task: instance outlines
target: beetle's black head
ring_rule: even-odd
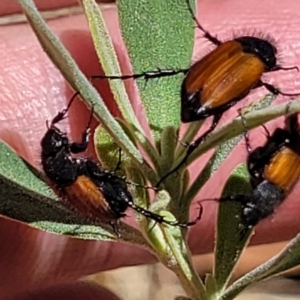
[[[264,63],[265,67],[265,71],[270,71],[274,69],[277,65],[276,66],[277,58],[276,59],[277,52],[277,48],[270,42],[264,39],[255,37],[247,36],[243,36],[245,37],[240,37],[235,39],[236,41],[240,43],[243,48],[243,52],[250,53],[256,56]]]
[[[55,126],[51,126],[46,133],[41,141],[42,152],[42,156],[53,156],[63,149],[63,148],[67,148],[69,142],[67,136],[57,128]]]
[[[279,205],[283,202],[285,198],[285,194],[284,190],[278,187],[272,183],[265,180],[254,189],[252,195],[248,196],[247,201],[245,201],[241,219],[242,225],[246,228],[250,228],[256,226],[259,221],[267,217],[272,214]]]

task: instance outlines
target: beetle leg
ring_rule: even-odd
[[[286,71],[289,70],[297,70],[299,73],[299,69],[298,66],[288,67],[283,67],[279,65],[276,66],[269,71],[270,72],[282,70]]]
[[[63,109],[62,111],[58,112],[58,114],[52,119],[50,127],[51,127],[63,120],[66,116],[66,114],[70,108],[70,106],[71,106],[73,102],[76,97],[77,96],[81,93],[77,92],[72,96],[72,97],[69,102],[67,108]],[[47,127],[49,128],[48,124]]]
[[[199,211],[198,215],[194,220],[184,223],[182,223],[178,221],[170,221],[164,218],[164,216],[159,215],[134,204],[133,202],[128,202],[128,206],[130,207],[137,212],[143,215],[144,217],[149,218],[160,224],[164,223],[173,226],[178,226],[184,228],[190,227],[194,225],[201,219],[203,211],[203,207],[199,202]]]
[[[263,127],[266,134],[267,139],[269,139],[271,135],[270,132],[267,127],[263,124],[261,126]]]
[[[210,42],[217,46],[220,46],[218,45],[222,44],[222,40],[221,42],[217,37],[212,36],[208,31],[204,29],[197,19],[195,13],[192,8],[191,5],[190,0],[186,0],[187,6],[192,18],[195,22],[199,30],[200,29],[204,34],[204,38],[208,39]]]
[[[300,94],[300,93],[286,93],[279,90],[279,89],[272,85],[264,82],[260,81],[258,85],[259,86],[263,86],[270,92],[275,95],[280,95],[292,97],[295,96],[299,96]]]
[[[74,142],[69,145],[71,153],[75,153],[74,154],[83,152],[87,149],[89,141],[90,133],[90,128],[94,110],[92,105],[88,122],[86,126],[86,128],[82,134],[82,138],[81,142]]]
[[[189,71],[189,67],[188,69],[159,69],[152,71],[148,71],[140,73],[134,74],[117,76],[111,75],[112,76],[106,75],[97,75],[91,76],[91,79],[111,79],[113,80],[118,79],[122,80],[143,78],[147,81],[151,79],[165,77],[169,77],[174,76],[180,74],[185,74]]]
[[[238,109],[238,112],[241,118],[244,129],[244,137],[246,145],[246,148],[249,155],[252,151],[252,148],[250,144],[249,134],[248,129],[247,127],[245,118],[243,116],[242,109]]]

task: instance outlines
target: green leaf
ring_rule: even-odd
[[[115,51],[110,37],[103,19],[101,11],[97,3],[93,0],[81,0],[89,25],[91,33],[94,43],[96,52],[105,74],[109,74],[120,75],[121,71]],[[142,128],[139,123],[135,115],[133,110],[124,85],[123,81],[119,80],[110,80],[109,83],[112,91],[114,95],[115,100],[125,120],[129,123],[131,123],[142,132],[143,132]]]
[[[176,153],[175,157],[180,157],[185,154],[186,150],[186,146],[185,148],[183,145],[191,143],[199,131],[204,122],[204,120],[200,120],[202,121],[197,121],[189,123],[187,130],[184,135],[181,139],[181,143],[178,143],[177,148],[175,153]]]
[[[133,67],[133,72],[138,73],[154,70],[158,68],[186,68],[190,65],[194,42],[194,23],[187,9],[185,1],[179,0],[154,0],[150,1],[142,0],[120,0],[117,1],[122,32]],[[184,76],[177,75],[171,78],[162,78],[157,82],[149,81],[145,88],[145,83],[144,79],[138,80],[138,84],[143,102],[145,106],[147,115],[151,128],[159,131],[168,125],[179,125],[180,119],[180,86]]]
[[[232,201],[220,201],[218,210],[217,229],[215,255],[214,275],[218,285],[219,291],[222,291],[226,286],[230,278],[231,273],[238,260],[252,230],[248,230],[241,239],[241,229],[240,225],[241,221],[240,217],[241,215],[242,207],[241,203]],[[232,196],[246,193],[244,192],[252,190],[246,174],[247,172],[244,164],[237,167],[233,172],[225,187],[222,197],[226,197],[228,195]]]
[[[253,283],[259,282],[265,279],[297,266],[300,265],[300,234],[298,234],[280,253],[262,265],[261,265],[238,280],[231,285],[221,299],[223,300],[232,299],[243,290]]]
[[[134,203],[147,209],[149,205],[150,201],[149,198],[149,194],[146,187],[146,182],[140,168],[138,168],[133,165],[128,165],[126,168],[126,172],[127,178],[129,178],[133,181],[132,186],[136,186],[135,191],[132,191],[132,195],[134,196]],[[136,213],[138,221],[140,217],[140,219],[144,219],[143,215],[138,213]]]
[[[144,136],[139,132],[134,129],[135,130],[135,134],[140,143],[140,144],[146,155],[146,157],[148,157],[151,162],[153,166],[151,169],[148,163],[146,170],[148,174],[147,177],[153,185],[158,181],[157,175],[155,171],[153,170],[156,170],[160,168],[160,162],[161,162],[159,154],[157,150],[146,136]],[[140,164],[141,168],[145,168],[146,161],[144,160],[143,164]],[[145,170],[144,173],[146,173]]]
[[[93,139],[94,139],[94,143],[96,150],[97,156],[103,167],[108,170],[114,170],[116,167],[118,163],[119,159],[119,147],[104,127],[101,124],[95,129]],[[122,162],[124,158],[124,155],[122,152]]]
[[[167,126],[162,132],[161,137],[160,144],[159,142],[160,162],[160,169],[158,170],[158,174],[163,174],[167,172],[170,170],[173,164],[174,159],[177,140],[177,131],[175,127],[173,126]]]
[[[18,0],[24,11],[28,20],[45,51],[56,66],[61,72],[74,90],[79,91],[85,102],[89,107],[94,106],[94,111],[96,116],[107,130],[119,144],[122,148],[140,162],[142,162],[142,158],[139,152],[110,113],[98,93],[88,80],[80,70],[68,51],[64,47],[59,40],[50,30],[44,21],[31,0]]]

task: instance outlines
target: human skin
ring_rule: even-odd
[[[152,262],[153,258],[145,250],[125,244],[77,240],[40,231],[18,222],[2,217],[0,221],[0,235],[2,243],[0,249],[0,294],[3,300],[18,294],[19,299],[22,291],[45,286],[72,282],[82,276],[104,270],[130,265]],[[38,166],[38,154],[40,140],[45,131],[45,120],[50,119],[65,106],[72,93],[62,77],[43,52],[27,23],[1,27],[2,40],[0,68],[1,103],[0,120],[0,136],[17,151],[34,165]],[[300,2],[289,0],[273,5],[271,14],[269,5],[261,2],[258,8],[256,0],[250,0],[245,3],[236,0],[222,1],[202,0],[198,14],[203,26],[220,38],[231,39],[233,31],[243,30],[244,34],[253,32],[254,28],[264,33],[269,33],[277,39],[284,65],[289,66],[299,65],[300,50],[298,25]],[[99,73],[99,66],[88,33],[84,16],[79,15],[50,21],[49,25],[61,39],[75,58],[83,71],[89,76]],[[300,208],[298,200],[300,191],[298,185],[276,214],[258,225],[253,243],[268,243],[286,240],[294,236],[300,228],[299,212]],[[206,253],[212,251],[214,233],[213,229],[216,210],[216,202],[205,202],[203,219],[191,230],[189,242],[194,253]],[[235,149],[217,173],[203,189],[196,199],[218,197],[230,171],[240,162],[245,161],[246,153],[243,143]],[[70,113],[70,118],[63,122],[70,129],[72,136],[78,136],[84,127],[89,112],[82,103],[76,102]],[[274,73],[267,76],[286,92],[293,92],[300,89],[300,74],[295,71]],[[104,15],[118,52],[124,54],[124,48],[119,33],[115,8],[104,10]],[[223,117],[223,123],[228,122],[232,116],[236,114],[237,108],[260,98],[266,93],[262,88],[250,94],[245,103],[240,103]],[[206,53],[208,44],[200,38],[196,38],[195,59]],[[257,146],[264,136],[259,129],[251,133],[252,147]],[[101,91],[102,97],[111,103],[111,95],[106,86]],[[282,126],[282,118],[267,125],[271,132],[278,125]],[[277,103],[287,101],[286,97],[278,97]],[[0,15],[6,13],[5,6],[0,6]],[[120,62],[128,67],[123,54]],[[196,166],[205,164],[203,156]],[[137,98],[133,93],[130,97],[134,103]],[[69,1],[61,1],[61,5],[69,5]],[[81,111],[80,117],[75,114],[76,109]],[[195,206],[192,206],[192,215],[196,214]]]

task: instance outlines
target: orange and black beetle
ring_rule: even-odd
[[[68,136],[56,126],[65,116],[78,93],[76,93],[72,98],[67,108],[57,114],[53,119],[47,131],[41,141],[41,160],[43,169],[49,180],[49,184],[60,197],[68,204],[82,214],[92,219],[107,221],[112,223],[125,216],[125,211],[129,207],[148,218],[152,219],[158,223],[165,223],[176,226],[185,227],[194,225],[201,217],[202,210],[200,209],[198,217],[193,221],[186,223],[165,220],[164,217],[138,206],[134,204],[133,198],[127,187],[127,182],[122,178],[114,174],[103,169],[99,164],[88,158],[78,157],[72,155],[84,152],[87,148],[89,140],[90,126],[93,114],[93,109],[86,128],[82,135],[82,140],[79,142],[70,142]]]
[[[290,193],[300,177],[300,136],[298,118],[296,113],[286,117],[286,125],[285,129],[277,128],[268,139],[265,145],[257,148],[249,153],[247,164],[253,190],[250,195],[238,195],[230,197],[221,198],[220,201],[236,201],[242,203],[241,222],[245,230],[256,225],[262,219],[272,214],[275,210],[286,198]],[[248,139],[246,135],[247,150],[251,149]]]

